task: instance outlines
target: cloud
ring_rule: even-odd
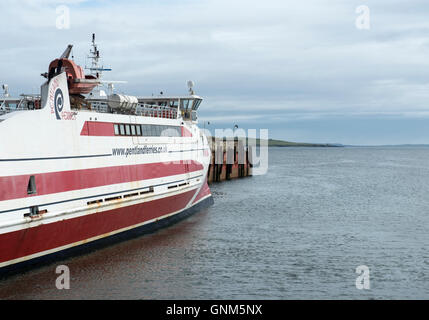
[[[50,60],[60,55],[68,43],[75,43],[74,56],[84,66],[91,33],[95,31],[106,64],[115,70],[105,78],[116,80],[127,80],[128,84],[117,88],[130,94],[147,95],[161,91],[173,94],[185,93],[187,79],[195,80],[197,93],[206,98],[206,104],[201,107],[201,117],[224,118],[229,110],[238,119],[260,119],[272,114],[274,119],[288,119],[292,113],[299,118],[332,116],[338,114],[351,116],[359,114],[397,114],[410,117],[425,115],[429,100],[429,78],[425,70],[429,70],[429,40],[426,35],[429,27],[426,14],[429,7],[428,1],[414,0],[405,2],[397,0],[359,1],[352,3],[338,0],[328,1],[313,0],[301,1],[267,0],[263,1],[245,0],[131,1],[55,1],[51,0],[27,1],[1,1],[0,37],[3,44],[0,48],[0,82],[9,83],[13,94],[31,90],[41,84],[40,73],[45,71]],[[359,30],[355,28],[356,7],[362,4],[368,5],[371,11],[371,30]],[[55,28],[56,15],[55,8],[63,4],[70,6],[71,29],[59,30]]]

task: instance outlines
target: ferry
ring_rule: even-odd
[[[106,83],[100,75],[108,69],[99,66],[100,54],[93,34],[91,56],[91,74],[85,75],[83,68],[70,59],[71,44],[61,56],[50,63],[40,94],[22,95],[18,98],[11,97],[5,84],[0,101],[0,274],[35,266],[46,260],[57,260],[90,248],[153,231],[182,219],[212,204],[213,200],[207,181],[207,174],[211,157],[209,141],[198,125],[197,113],[203,99],[193,93],[193,82],[188,82],[189,94],[181,96],[158,96],[139,97],[114,93],[113,82],[108,82],[109,90],[102,89]]]

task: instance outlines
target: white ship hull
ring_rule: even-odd
[[[0,135],[2,139],[0,146],[0,270],[66,250],[147,226],[155,225],[192,211],[198,205],[212,200],[206,178],[211,155],[207,139],[196,125],[180,118],[162,118],[71,110],[66,79],[63,73],[53,79],[42,88],[42,109],[38,110],[10,113],[0,117]],[[167,128],[180,128],[180,137],[161,136],[153,137],[133,135],[117,135],[120,124],[134,128],[155,125]]]

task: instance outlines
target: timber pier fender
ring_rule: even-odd
[[[208,172],[208,182],[210,183],[252,176],[252,165],[249,160],[249,152],[251,148],[246,146],[246,139],[231,139],[210,137],[209,141],[212,154]]]

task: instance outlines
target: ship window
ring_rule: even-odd
[[[125,127],[126,131],[126,135],[128,136],[131,135],[130,125],[126,125]]]
[[[174,135],[172,136],[181,137],[182,133],[181,135],[181,128],[179,127],[174,127],[175,131]]]
[[[188,109],[189,101],[190,100],[183,100],[181,101],[182,103],[182,108],[184,109]]]
[[[150,126],[149,127],[149,131],[148,129],[149,133],[149,136],[156,136],[156,126],[152,125]]]
[[[131,135],[135,136],[136,134],[136,129],[135,125],[131,125]]]
[[[152,125],[150,125],[148,130],[149,132],[149,136],[156,136],[156,126]]]
[[[156,126],[152,125],[154,126],[149,126],[149,130],[150,134],[148,135],[152,136],[156,136],[157,134],[157,130]]]
[[[164,136],[168,136],[168,126],[162,126],[162,128],[161,135]]]
[[[197,99],[197,101],[196,99],[194,105],[192,109],[194,110],[198,110],[199,107],[202,101],[201,99]]]
[[[161,132],[160,136],[168,136],[168,127],[166,126],[161,126]]]
[[[150,136],[150,132],[147,130],[149,130],[149,126],[145,125],[142,125],[142,132],[143,136]]]
[[[179,127],[173,126],[165,126],[165,128],[163,132],[163,136],[173,137],[177,137],[180,136],[179,131]]]
[[[120,124],[120,135],[125,135],[125,126],[122,124]]]
[[[178,106],[178,100],[170,100],[170,105],[169,103],[170,107],[174,107],[177,108]]]
[[[167,126],[163,126],[162,129],[162,136],[169,136],[169,127]]]
[[[138,136],[153,137],[161,137],[159,136],[168,137],[180,137],[181,135],[181,128],[177,126],[155,125],[142,125],[136,127],[136,133]]]
[[[35,176],[30,176],[27,189],[27,193],[30,195],[38,193],[37,192],[35,180]]]
[[[114,131],[115,135],[119,135],[120,134],[119,130],[119,126],[120,125],[116,124],[114,126]]]
[[[195,105],[195,100],[189,100],[189,107],[187,108],[192,109],[193,109],[193,105]]]

